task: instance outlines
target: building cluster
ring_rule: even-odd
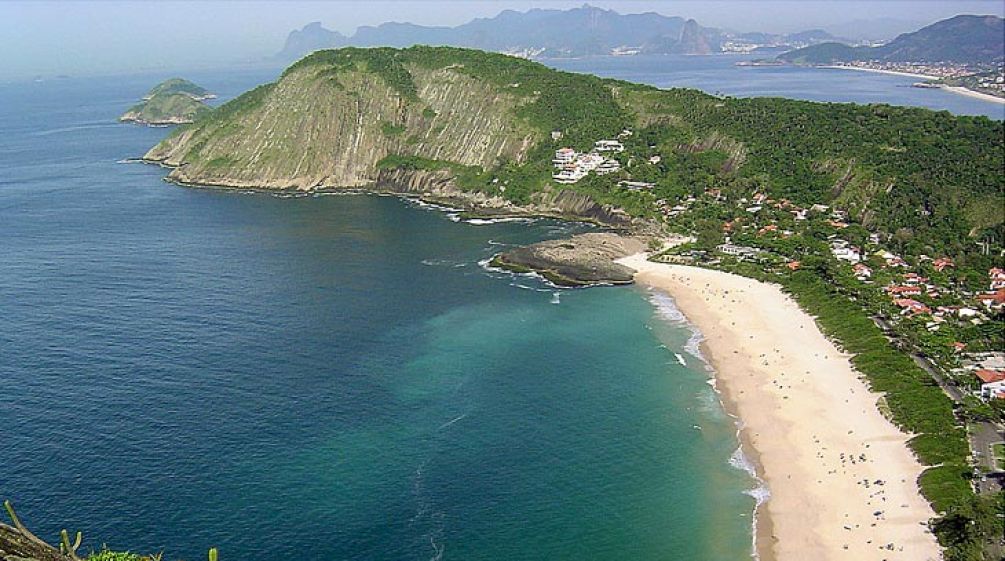
[[[985,400],[996,399],[1005,399],[1005,352],[996,351],[990,352],[971,353],[965,356],[961,362],[962,366],[954,373],[958,375],[972,376],[975,381],[976,389],[974,393],[979,397]]]
[[[974,74],[974,69],[966,64],[945,62],[941,63],[899,62],[860,61],[841,63],[840,66],[873,70],[879,70],[891,72],[896,72],[941,78],[957,78]]]
[[[776,200],[760,192],[741,199],[728,198],[720,189],[707,188],[702,195],[655,201],[657,208],[664,217],[676,219],[705,214],[721,218],[725,241],[710,251],[684,246],[663,256],[666,262],[715,264],[726,257],[739,261],[762,263],[776,273],[798,270],[804,266],[807,243],[823,229],[829,230],[823,255],[847,268],[851,275],[846,282],[861,283],[857,290],[880,297],[867,299],[882,304],[871,312],[890,318],[894,329],[903,334],[912,333],[912,338],[949,372],[965,354],[968,344],[988,347],[987,326],[1005,317],[1005,268],[993,268],[986,272],[986,280],[975,286],[971,271],[956,273],[957,264],[948,256],[912,256],[909,261],[889,248],[890,235],[851,227],[849,213],[823,204],[798,205],[784,199]],[[1001,372],[1005,372],[1005,364],[994,367],[985,365],[960,374],[959,380],[969,386],[982,388],[977,393],[987,399],[1005,395],[1005,390],[996,390]],[[806,240],[789,245],[783,240],[802,235]]]
[[[624,151],[624,145],[619,140],[600,140],[595,143],[593,151],[582,153],[568,147],[559,149],[555,153],[552,163],[557,170],[552,177],[559,184],[574,184],[592,172],[598,175],[604,175],[620,171],[621,166],[618,160],[605,156],[606,153],[618,153]]]
[[[975,86],[980,89],[996,91],[1000,93],[1005,93],[1005,75],[1000,73],[996,76],[991,75],[976,77],[975,80]]]
[[[756,261],[760,259],[765,252],[758,248],[747,246],[734,245],[728,237],[725,243],[716,247],[716,250],[723,254],[734,257],[741,261]]]

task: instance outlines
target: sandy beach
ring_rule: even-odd
[[[712,364],[726,407],[740,418],[743,447],[754,462],[771,495],[758,512],[757,549],[762,561],[832,560],[879,561],[921,561],[941,559],[940,550],[925,523],[935,515],[920,494],[916,482],[922,468],[905,445],[908,438],[882,416],[877,408],[878,395],[870,393],[847,359],[820,332],[811,318],[776,286],[729,274],[700,268],[647,262],[643,253],[617,261],[638,271],[636,282],[672,295],[683,314],[705,335],[704,351]]]
[[[851,66],[831,65],[820,67],[822,68],[852,70],[893,75],[928,80],[938,80],[940,77],[913,73],[885,70]],[[993,95],[975,91],[964,87],[954,86],[940,85],[939,88],[954,93],[982,100],[1001,104],[1005,104],[1005,98],[998,97]]]
[[[893,75],[928,80],[935,80],[940,79],[936,76],[926,75],[922,74],[896,71],[859,67],[855,66],[833,65],[821,65],[820,68],[851,70]]]
[[[1000,97],[968,89],[968,88],[953,86],[940,86],[945,90],[962,95],[996,103],[1005,105],[1005,98]]]

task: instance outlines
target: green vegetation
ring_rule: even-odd
[[[924,371],[899,349],[895,348],[859,305],[836,291],[833,283],[817,269],[803,269],[784,276],[773,276],[764,272],[762,267],[747,263],[726,266],[727,270],[763,280],[780,283],[807,312],[814,316],[820,329],[846,352],[852,355],[851,362],[867,379],[872,390],[882,394],[892,421],[905,432],[917,434],[908,444],[922,463],[931,466],[922,475],[920,481],[922,492],[937,511],[944,512],[952,506],[968,499],[973,493],[969,483],[971,470],[967,463],[968,447],[965,431],[956,422],[951,401]]]
[[[388,121],[381,121],[381,131],[384,135],[388,137],[392,137],[402,135],[406,131],[406,127],[403,125],[395,124]]]
[[[287,68],[283,74],[283,78],[300,69],[310,67],[320,67],[318,76],[336,78],[340,72],[349,69],[361,70],[375,74],[407,100],[414,101],[418,99],[417,87],[411,75],[404,65],[407,61],[406,52],[389,48],[362,49],[358,48],[343,48],[345,49],[316,51]]]
[[[150,152],[150,157],[182,166],[173,177],[195,182],[234,179],[240,184],[308,188],[337,181],[373,181],[378,172],[435,172],[437,180],[452,177],[456,188],[501,197],[518,204],[531,204],[566,190],[598,203],[609,204],[665,230],[694,234],[697,241],[674,250],[680,258],[711,255],[725,239],[762,250],[755,263],[722,260],[719,266],[749,276],[779,282],[844,350],[882,398],[881,410],[902,429],[915,435],[909,446],[927,467],[919,481],[923,494],[942,515],[934,527],[951,561],[977,560],[984,540],[1002,523],[987,513],[1001,510],[1001,499],[974,496],[963,420],[1000,419],[1003,406],[967,398],[957,408],[905,349],[924,355],[945,371],[960,363],[953,342],[966,341],[969,350],[997,350],[1003,337],[1001,314],[975,323],[950,316],[941,323],[902,314],[881,287],[901,282],[902,272],[873,254],[863,257],[875,274],[868,284],[856,280],[850,264],[832,259],[829,243],[836,239],[864,248],[896,251],[914,270],[931,277],[946,295],[917,295],[923,305],[961,307],[987,288],[987,269],[1003,265],[1000,253],[1005,235],[1004,124],[982,117],[960,117],[918,108],[809,102],[772,98],[722,99],[693,90],[668,90],[558,71],[527,60],[456,48],[415,47],[407,49],[348,49],[315,52],[288,68],[277,83],[260,86],[179,129]],[[597,140],[618,138],[625,151],[606,155],[620,162],[620,171],[601,176],[592,173],[570,186],[552,182],[554,150],[565,147],[587,152]],[[945,255],[955,259],[952,271],[934,270],[930,261]],[[652,189],[630,190],[618,185],[623,180],[651,182]],[[891,326],[891,339],[872,320],[883,317]],[[782,264],[799,260],[795,272]]]
[[[995,494],[979,496],[971,495],[965,500],[950,507],[944,515],[935,521],[933,529],[942,546],[946,548],[945,555],[946,561],[985,561],[989,559],[984,552],[1000,547],[997,542],[1005,533],[1005,493],[999,492]]]
[[[1002,60],[1003,42],[1005,35],[1005,19],[995,16],[959,15],[933,24],[911,33],[902,34],[890,42],[878,47],[851,47],[837,43],[823,43],[788,52],[777,58],[794,62],[819,63],[858,61],[904,62],[951,62],[972,65],[984,64]]]
[[[868,47],[854,47],[841,43],[827,42],[787,52],[781,55],[777,59],[798,64],[824,64],[857,60],[868,55]]]
[[[1005,471],[1005,443],[992,444],[992,452],[995,459],[996,464],[999,470]]]
[[[214,96],[208,90],[190,81],[180,78],[173,78],[164,81],[150,90],[144,98],[146,101],[156,96],[161,95],[183,94],[198,100],[203,100]]]
[[[809,313],[814,316],[820,329],[842,349],[852,355],[851,362],[867,379],[872,390],[883,394],[880,410],[903,430],[917,434],[908,443],[921,462],[929,467],[920,476],[919,485],[923,494],[941,516],[933,521],[933,529],[944,547],[947,561],[986,561],[985,546],[993,546],[998,536],[1003,535],[1003,500],[1001,492],[988,496],[976,495],[970,483],[974,473],[967,461],[969,450],[964,429],[957,424],[951,401],[925,372],[887,339],[858,303],[839,291],[842,285],[824,261],[807,259],[803,269],[783,272],[767,270],[760,264],[723,260],[719,268],[761,280],[778,283]],[[685,254],[689,249],[676,248],[669,253]]]
[[[87,561],[154,561],[157,557],[143,556],[128,552],[116,552],[105,549],[101,551],[93,554],[87,557]]]
[[[773,197],[804,205],[837,203],[869,230],[895,231],[903,228],[912,235],[902,244],[909,253],[946,253],[954,255],[973,251],[973,241],[982,237],[1002,239],[1005,210],[999,203],[1005,195],[1000,171],[1005,165],[1005,153],[1001,150],[1002,124],[985,118],[956,117],[944,112],[881,105],[823,104],[791,100],[763,98],[718,100],[691,90],[673,90],[659,93],[645,92],[628,95],[649,114],[670,114],[680,118],[674,122],[654,126],[640,131],[664,158],[659,167],[668,171],[656,191],[657,196],[678,196],[683,193],[698,194],[709,188],[747,194],[760,190]],[[698,146],[716,134],[744,146],[744,161],[729,172],[715,166],[722,153],[709,160],[695,160],[695,152],[678,150],[682,146]]]
[[[133,121],[146,124],[175,124],[192,122],[211,112],[210,107],[186,94],[178,93],[160,93],[145,101],[132,107],[120,117],[120,121]]]
[[[677,200],[715,188],[736,195],[758,191],[803,205],[818,203],[839,205],[868,231],[898,232],[895,249],[910,254],[975,255],[977,240],[1005,240],[1005,209],[998,203],[1005,195],[1000,171],[1005,165],[1002,124],[983,117],[957,117],[944,112],[880,105],[826,104],[773,98],[721,99],[693,90],[667,90],[553,70],[535,62],[465,49],[423,46],[400,50],[351,48],[313,53],[288,68],[279,82],[252,90],[177,132],[150,155],[172,150],[177,160],[216,161],[222,155],[235,155],[232,166],[205,168],[207,180],[237,174],[246,180],[257,172],[249,162],[294,162],[305,152],[334,153],[318,143],[339,140],[319,132],[313,146],[289,146],[286,140],[255,139],[257,146],[267,146],[267,152],[241,144],[251,142],[242,123],[252,127],[280,82],[297,79],[297,92],[309,86],[304,77],[319,83],[340,82],[342,89],[319,90],[303,102],[298,115],[312,115],[340,96],[356,100],[379,93],[359,88],[360,76],[374,75],[406,102],[404,118],[399,107],[389,107],[377,125],[384,140],[369,168],[390,154],[430,157],[471,165],[470,144],[454,145],[459,113],[445,113],[444,105],[420,98],[417,83],[443,72],[473,78],[472,87],[489,87],[501,99],[513,98],[511,108],[492,107],[499,124],[485,130],[485,142],[506,142],[508,147],[493,161],[479,161],[484,173],[466,176],[459,186],[526,204],[538,193],[552,188],[552,151],[563,146],[586,152],[597,139],[616,137],[625,128],[633,131],[619,156],[623,172],[562,186],[640,217],[653,218],[656,200]],[[652,181],[657,187],[646,194],[617,187],[621,179]],[[197,132],[180,147],[170,146],[184,131]],[[199,182],[199,166],[189,166],[185,180]],[[527,135],[536,140],[521,154],[514,153]],[[305,124],[281,123],[292,135]],[[562,133],[559,141],[548,138],[552,130]],[[648,162],[652,155],[662,156],[658,163]],[[204,154],[203,147],[219,147]]]

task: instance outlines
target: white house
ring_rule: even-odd
[[[984,399],[997,398],[1005,398],[1005,371],[981,369],[974,372],[981,384],[980,397]]]
[[[614,173],[620,170],[620,163],[616,160],[610,159],[606,159],[600,164],[596,167],[595,172],[599,175],[605,175],[610,173]]]
[[[859,263],[862,260],[860,251],[856,248],[852,246],[845,240],[836,239],[831,242],[831,252],[836,259],[846,261],[853,264]]]
[[[749,258],[755,258],[762,252],[759,249],[750,247],[734,245],[730,243],[718,245],[717,250],[724,254],[734,256],[742,260]]]
[[[611,151],[620,152],[624,151],[624,147],[622,143],[616,140],[600,140],[595,142],[595,146],[594,149],[599,152]]]

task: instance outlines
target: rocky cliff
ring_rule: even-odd
[[[378,163],[388,155],[407,156],[487,168],[499,161],[521,162],[542,133],[515,118],[515,110],[527,97],[469,76],[456,67],[426,67],[404,61],[374,59],[360,50],[322,51],[291,67],[277,82],[258,88],[221,107],[217,113],[174,134],[148,152],[145,157],[177,168],[169,176],[181,182],[236,186],[285,188],[360,187],[371,185],[378,179]],[[395,72],[375,70],[380,64],[390,65]]]

